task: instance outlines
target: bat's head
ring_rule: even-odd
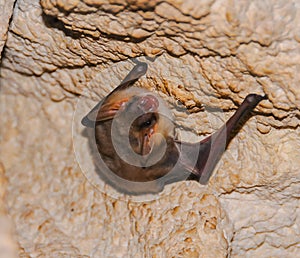
[[[153,93],[141,88],[131,87],[130,88],[115,92],[103,101],[102,105],[96,110],[92,111],[87,115],[88,119],[96,122],[96,126],[101,126],[101,124],[112,120],[111,138],[120,146],[128,145],[129,143],[133,151],[141,156],[145,156],[151,153],[155,153],[157,148],[159,148],[164,143],[166,138],[174,136],[174,125],[171,119],[172,115],[164,101]]]
[[[135,96],[128,101],[120,115],[128,121],[132,121],[129,132],[129,138],[131,146],[136,153],[142,155],[147,155],[156,148],[158,148],[166,138],[173,135],[174,128],[173,124],[170,119],[167,119],[165,112],[165,108],[161,102],[158,97],[150,93],[145,93],[140,95]]]

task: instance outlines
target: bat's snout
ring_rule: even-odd
[[[149,112],[153,112],[157,111],[159,106],[159,102],[155,96],[149,94],[145,96],[144,96],[139,99],[137,104],[138,108],[142,110],[145,113]]]

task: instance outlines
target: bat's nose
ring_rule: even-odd
[[[156,97],[152,95],[148,94],[148,95],[141,97],[138,101],[137,106],[145,113],[157,111],[158,107],[159,107],[159,103]]]

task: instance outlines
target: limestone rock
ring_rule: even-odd
[[[1,18],[0,29],[0,57],[2,57],[2,52],[7,38],[7,34],[9,25],[9,21],[11,18],[13,11],[13,6],[15,2],[14,0],[1,0],[0,3],[0,14]]]
[[[14,233],[13,226],[12,222],[8,214],[6,201],[5,197],[7,184],[8,184],[7,180],[4,174],[4,168],[2,163],[0,163],[0,256],[1,258],[10,257],[17,257],[17,253],[16,251],[18,246],[17,246],[15,237],[13,233]]]

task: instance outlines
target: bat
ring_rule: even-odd
[[[218,130],[200,142],[190,143],[178,140],[175,135],[175,126],[171,118],[172,115],[167,106],[160,98],[150,91],[134,86],[135,82],[147,72],[147,63],[140,62],[132,69],[119,86],[101,101],[82,119],[81,123],[89,130],[91,138],[95,143],[96,161],[98,171],[107,170],[101,176],[119,191],[131,194],[156,193],[162,190],[166,184],[184,180],[195,180],[202,184],[207,184],[213,172],[216,165],[236,132],[249,116],[258,103],[267,97],[254,94],[249,94],[244,100],[230,119]]]

